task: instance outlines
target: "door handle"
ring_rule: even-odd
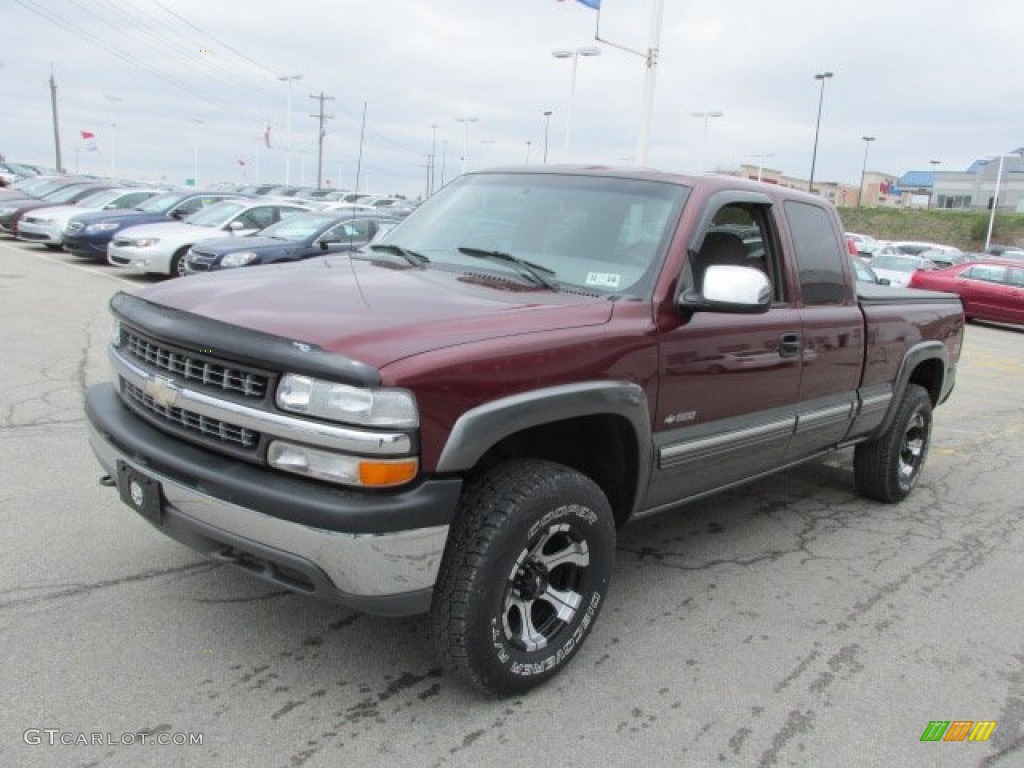
[[[780,338],[780,346],[779,353],[781,357],[790,357],[798,355],[801,350],[801,339],[800,334],[793,332],[783,334]]]

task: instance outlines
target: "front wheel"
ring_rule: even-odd
[[[608,589],[615,548],[615,530],[610,505],[598,486],[586,476],[565,466],[537,460],[519,460],[497,466],[468,485],[450,533],[433,600],[430,620],[432,635],[442,664],[459,678],[491,693],[512,694],[527,691],[558,673],[577,652],[594,625]]]
[[[169,269],[169,273],[171,277],[179,277],[186,276],[188,273],[186,262],[187,256],[190,246],[185,246],[177,251],[172,258]]]
[[[932,404],[927,391],[918,385],[908,384],[891,424],[883,434],[874,440],[856,446],[854,458],[855,485],[864,496],[887,503],[896,503],[906,498],[918,482],[929,449],[932,423]]]

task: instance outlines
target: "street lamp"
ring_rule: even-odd
[[[704,173],[704,159],[706,147],[709,119],[723,116],[725,113],[719,110],[714,111],[696,112],[692,112],[691,116],[703,119],[703,132],[697,169],[698,173]]]
[[[114,176],[115,156],[114,152],[115,146],[115,130],[116,126],[113,113],[114,103],[123,101],[120,97],[107,94],[103,94],[104,98],[111,102],[110,109],[110,123],[111,129],[109,145],[110,163],[110,168],[111,176]]]
[[[940,160],[933,159],[929,161],[933,168],[931,194],[929,197],[928,207],[933,209],[936,196],[937,166],[941,164]]]
[[[468,124],[477,122],[477,117],[458,117],[455,121],[463,124],[463,141],[462,164],[462,174],[465,174],[467,170],[468,160],[467,156],[468,148]]]
[[[199,135],[200,127],[204,121],[198,118],[189,118],[195,124],[194,145],[194,167],[193,182],[194,188],[199,189]]]
[[[601,49],[596,47],[579,47],[574,50],[560,49],[554,50],[551,55],[558,59],[572,58],[573,62],[571,74],[569,98],[568,102],[565,133],[563,162],[568,162],[570,158],[570,145],[576,82],[578,61],[580,56],[588,57],[601,55]]]
[[[835,76],[832,72],[827,71],[823,73],[818,73],[814,75],[814,79],[819,80],[821,84],[819,98],[814,144],[808,189],[809,192],[813,192],[813,185],[820,128],[824,91],[825,81]]]
[[[293,82],[302,78],[303,74],[294,74],[292,75],[279,76],[278,80],[287,83],[286,109],[286,153],[285,184],[290,185],[290,160],[292,136],[291,133],[291,91]]]
[[[544,144],[543,163],[547,165],[548,157],[548,144],[550,121],[551,116],[553,112],[550,110],[542,112],[545,119]]]
[[[998,165],[994,191],[984,247],[983,251],[987,252],[990,246],[995,216],[999,201],[999,196],[1004,163],[1004,155],[1000,154],[998,160]]]
[[[768,153],[764,154],[757,154],[752,156],[758,160],[758,168],[757,181],[762,182],[763,161],[766,159],[775,157],[773,153]]]
[[[863,207],[864,189],[868,152],[870,143],[877,139],[876,137],[870,136],[862,136],[862,139],[865,143],[859,194],[858,201],[858,207]]]

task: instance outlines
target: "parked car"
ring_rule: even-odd
[[[49,206],[35,209],[23,215],[17,224],[15,233],[18,239],[41,244],[52,250],[61,250],[63,233],[68,221],[73,217],[91,211],[122,210],[132,208],[164,191],[154,188],[116,187],[111,189],[97,191],[74,204]]]
[[[848,239],[853,241],[858,254],[865,255],[869,257],[874,254],[876,250],[882,246],[882,243],[870,235],[850,232],[844,233]]]
[[[885,243],[873,253],[876,255],[890,254],[903,255],[912,255],[916,256],[928,250],[941,249],[950,249],[956,251],[960,250],[953,247],[936,243],[917,241],[890,241]]]
[[[1003,260],[1024,261],[1024,250],[1016,249],[1002,249],[998,255],[990,253],[980,254],[971,254],[977,258],[969,260],[987,260],[996,259]]]
[[[1020,324],[1024,324],[1024,262],[1009,260],[1000,262],[992,261],[971,262],[947,268],[913,273],[909,287],[944,291],[958,294],[962,301],[966,318]]]
[[[954,266],[968,261],[968,257],[960,250],[954,247],[949,246],[945,247],[928,249],[917,254],[920,258],[925,258],[933,262],[940,267]]]
[[[0,204],[0,231],[14,236],[18,220],[29,211],[56,205],[77,203],[95,192],[111,188],[109,184],[79,183],[63,187],[40,198],[25,199],[6,201]]]
[[[156,273],[176,276],[186,274],[185,260],[188,250],[197,242],[215,236],[218,232],[234,236],[246,235],[260,230],[291,214],[310,210],[306,207],[288,203],[262,202],[252,199],[233,199],[220,202],[196,213],[181,221],[167,221],[127,228],[115,236],[108,247],[108,263],[143,273]]]
[[[78,214],[69,219],[62,234],[62,247],[77,257],[90,259],[106,263],[108,246],[116,234],[123,229],[144,224],[182,219],[209,206],[227,199],[238,199],[237,193],[212,191],[176,190],[162,193],[147,200],[132,209]]]
[[[909,284],[911,275],[917,270],[929,270],[936,269],[937,265],[929,260],[918,256],[882,253],[870,260],[868,264],[878,277],[888,279],[892,286],[905,287]]]
[[[192,246],[185,261],[185,272],[191,273],[300,260],[333,252],[357,250],[396,224],[399,220],[379,215],[353,215],[346,212],[309,211],[290,216],[243,240],[233,237],[204,240]]]

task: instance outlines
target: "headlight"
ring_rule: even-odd
[[[128,245],[141,248],[150,247],[160,242],[159,238],[139,238],[126,241]]]
[[[419,461],[414,457],[387,460],[345,455],[297,444],[281,441],[272,441],[268,447],[268,463],[276,469],[331,482],[364,487],[390,487],[407,483],[417,475]]]
[[[35,218],[32,223],[39,224],[50,224],[54,223],[54,218]]]
[[[220,262],[221,268],[232,268],[245,266],[250,264],[258,258],[256,253],[252,251],[243,251],[225,255]]]
[[[118,223],[112,222],[104,222],[102,223],[92,224],[85,227],[85,231],[89,232],[108,231],[116,229],[120,226]]]
[[[285,374],[277,387],[276,404],[283,410],[345,423],[377,427],[413,428],[418,426],[418,411],[413,394],[405,390],[391,388],[371,389],[351,386],[294,374]]]

